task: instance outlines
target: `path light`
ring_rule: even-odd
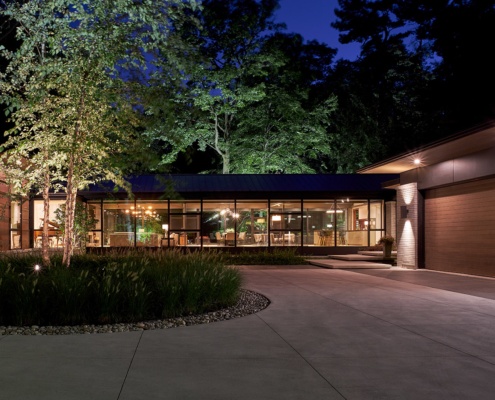
[[[35,264],[34,266],[34,270],[35,272],[39,272],[41,270],[41,266],[39,264]]]

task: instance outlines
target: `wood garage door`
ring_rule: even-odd
[[[486,276],[495,276],[495,179],[487,179],[430,190],[425,193],[425,265],[428,269]]]

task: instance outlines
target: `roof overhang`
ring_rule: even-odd
[[[495,146],[495,120],[488,122],[465,131],[460,132],[456,134],[423,147],[379,162],[360,169],[357,172],[361,174],[399,174],[417,168],[435,164],[487,149]]]

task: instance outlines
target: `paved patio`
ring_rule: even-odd
[[[419,271],[380,270],[377,274],[402,273],[403,279],[373,276],[371,269],[364,272],[313,268],[243,268],[246,287],[264,294],[273,301],[267,309],[255,315],[224,322],[164,330],[109,334],[60,336],[0,336],[0,400],[145,399],[312,399],[495,399],[495,301],[475,294],[495,292],[495,280]],[[429,281],[442,282],[474,290],[471,295],[427,286]]]

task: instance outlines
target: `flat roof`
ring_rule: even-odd
[[[374,174],[378,173],[387,174],[399,174],[406,171],[420,167],[436,164],[441,162],[473,153],[495,146],[495,119],[484,123],[434,142],[425,146],[381,161],[362,168],[357,171],[360,174]],[[420,160],[416,164],[415,160]]]
[[[381,183],[399,178],[397,174],[369,174],[365,175],[353,174],[243,174],[214,175],[194,174],[151,174],[131,177],[128,180],[132,186],[132,192],[136,195],[160,195],[164,198],[170,197],[166,193],[202,197],[219,197],[231,196],[252,198],[257,195],[267,198],[286,195],[295,198],[302,198],[306,196],[324,195],[345,193],[351,195],[379,193],[385,193]],[[92,186],[85,190],[80,190],[79,194],[89,199],[115,194],[126,195],[125,189],[117,188],[112,182],[103,182]]]

